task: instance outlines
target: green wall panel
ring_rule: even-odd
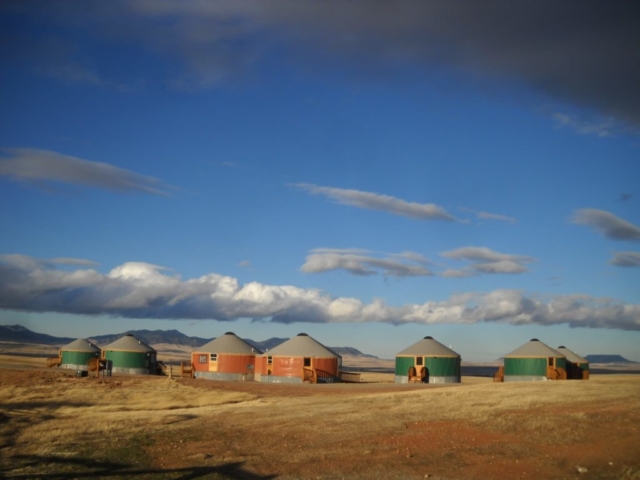
[[[504,358],[504,375],[525,376],[546,376],[547,358]]]
[[[113,361],[113,367],[115,367],[145,369],[149,367],[149,358],[146,353],[140,352],[134,352],[112,351],[106,350],[106,359]]]
[[[460,359],[456,357],[425,357],[425,366],[427,367],[430,376],[460,376]]]
[[[555,364],[556,368],[562,368],[566,370],[566,358],[558,357],[557,359],[556,357],[556,362]]]
[[[408,371],[410,367],[414,366],[414,357],[396,357],[396,369],[395,374],[399,376],[404,376],[408,375]]]
[[[86,365],[89,359],[94,358],[99,356],[99,353],[88,352],[84,352],[66,351],[62,350],[62,359],[61,363],[63,364],[82,365]]]

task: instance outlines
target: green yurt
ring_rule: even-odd
[[[100,357],[100,349],[96,346],[87,340],[80,338],[61,348],[59,354],[61,359],[59,367],[64,368],[78,370],[87,370],[87,362],[92,358]]]
[[[504,356],[504,381],[530,381],[556,379],[563,379],[562,373],[566,379],[566,359],[563,354],[535,338],[515,350]]]
[[[428,383],[459,383],[461,358],[459,354],[434,339],[430,336],[426,336],[421,340],[400,352],[396,356],[395,383],[419,382]]]
[[[112,362],[112,372],[116,373],[139,374],[156,374],[157,364],[157,351],[131,334],[127,334],[117,340],[102,348],[102,358]]]
[[[566,361],[567,379],[580,379],[589,380],[589,361],[564,346],[561,346],[556,350],[566,356]]]

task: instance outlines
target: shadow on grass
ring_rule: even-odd
[[[135,479],[152,478],[183,480],[203,478],[218,479],[265,480],[275,479],[278,475],[258,475],[250,472],[243,468],[244,462],[235,462],[212,466],[199,466],[179,468],[137,468],[125,463],[109,461],[97,461],[89,459],[75,458],[66,458],[54,456],[17,455],[10,458],[17,464],[13,467],[0,467],[0,478],[15,479],[37,479],[50,480],[74,478],[131,478]]]
[[[14,402],[7,402],[2,404],[2,408],[10,412],[29,410],[31,414],[38,415],[39,413],[30,410],[39,409],[55,410],[62,407],[91,407],[95,403],[72,401],[42,401],[38,400],[36,401]]]

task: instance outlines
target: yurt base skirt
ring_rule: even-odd
[[[548,380],[546,376],[524,376],[512,375],[506,376],[505,374],[504,378],[504,382],[510,382],[533,381],[546,381]]]
[[[147,375],[152,374],[147,370],[149,369],[128,368],[120,367],[112,367],[112,373],[134,374],[139,375]]]
[[[61,364],[60,367],[61,368],[84,371],[88,370],[88,366],[85,364],[78,365],[74,364]]]
[[[200,378],[209,380],[228,381],[254,381],[254,374],[229,373],[219,372],[201,372],[195,371],[195,378]]]
[[[302,379],[299,377],[276,376],[274,375],[264,375],[264,373],[261,377],[261,383],[296,383],[300,384],[303,383]]]
[[[459,377],[455,376],[431,376],[426,383],[433,384],[456,383],[460,383]],[[408,376],[401,376],[395,375],[395,383],[399,383],[406,384],[408,383]]]

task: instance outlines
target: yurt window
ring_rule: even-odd
[[[201,355],[199,355],[199,363],[202,364],[206,364],[207,362],[207,355],[205,354]]]
[[[270,365],[273,363],[272,356],[268,356],[267,359],[267,364]]]
[[[549,357],[548,360],[548,365],[549,367],[553,367],[554,365],[554,359],[553,357]]]
[[[217,355],[216,353],[212,353],[210,356],[210,358],[212,362],[216,362],[217,360]]]
[[[423,364],[423,357],[416,357],[416,365],[418,366],[422,366]]]
[[[304,367],[311,367],[311,358],[309,357],[305,357],[304,360]]]

